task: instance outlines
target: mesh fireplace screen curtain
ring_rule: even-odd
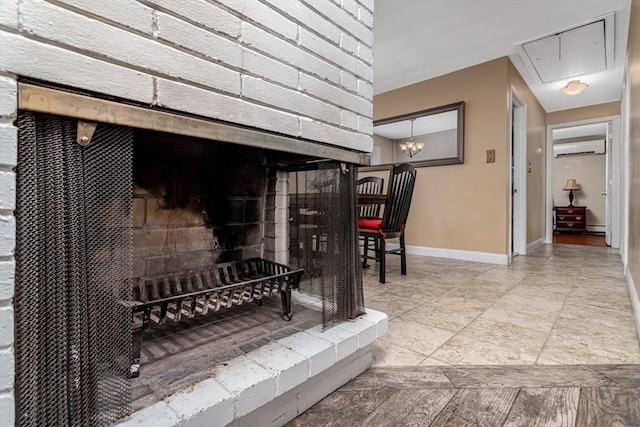
[[[77,120],[22,111],[18,118],[19,133],[17,183],[17,270],[15,299],[16,315],[16,368],[17,424],[21,426],[76,426],[107,425],[129,413],[131,402],[130,382],[127,377],[131,343],[131,316],[117,301],[131,299],[132,240],[131,227],[133,130],[100,123],[91,143],[84,148],[76,143]]]
[[[317,169],[290,173],[290,215],[291,221],[289,250],[291,263],[305,269],[305,280],[300,286],[301,291],[320,297],[323,305],[323,326],[328,327],[341,320],[353,319],[364,313],[364,303],[362,283],[362,272],[359,260],[358,242],[356,189],[357,171],[355,165],[347,165],[344,169],[339,162],[322,162],[317,164]]]

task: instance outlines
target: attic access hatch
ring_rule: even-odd
[[[530,72],[541,83],[546,83],[609,69],[614,66],[614,36],[615,14],[611,13],[594,21],[550,35],[523,43],[517,46],[519,53]]]

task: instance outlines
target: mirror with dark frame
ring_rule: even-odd
[[[391,164],[410,163],[417,167],[458,164],[464,163],[464,101],[452,104],[376,121],[374,123],[373,138],[373,150],[371,156],[371,166],[360,169],[371,170],[380,170],[387,169]]]

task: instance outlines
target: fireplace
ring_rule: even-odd
[[[133,279],[200,269],[205,265],[260,258],[283,264],[302,261],[319,248],[334,255],[325,225],[316,222],[308,241],[291,248],[289,204],[293,178],[305,174],[314,182],[318,176],[334,179],[335,189],[350,185],[343,173],[368,162],[372,139],[372,0],[313,3],[264,0],[167,2],[163,0],[143,2],[125,0],[117,8],[74,1],[22,0],[7,4],[0,20],[0,43],[6,47],[0,60],[0,178],[4,186],[0,198],[0,372],[0,415],[10,424],[30,425],[30,411],[38,411],[37,405],[24,409],[22,398],[33,390],[37,373],[24,383],[24,348],[33,344],[27,334],[24,277],[36,283],[45,272],[23,268],[23,246],[16,247],[16,236],[32,227],[23,227],[22,214],[36,207],[19,194],[31,194],[19,175],[31,166],[42,169],[31,154],[18,149],[18,115],[50,114],[73,122],[66,131],[82,153],[97,149],[105,126],[118,137],[119,149],[98,159],[99,173],[87,173],[83,191],[76,191],[82,174],[75,172],[65,178],[69,188],[55,184],[34,194],[59,234],[45,239],[46,250],[75,266],[77,258],[89,259],[100,268],[69,272],[68,277],[46,274],[52,282],[80,279],[92,284],[93,294],[52,295],[65,315],[52,316],[52,332],[71,317],[75,321],[60,352],[68,361],[51,369],[70,369],[75,379],[88,352],[101,353],[100,345],[92,346],[81,338],[86,330],[122,317],[116,308],[103,310],[96,321],[88,321],[104,297],[127,301]],[[278,349],[294,362],[286,369],[268,367],[264,386],[305,366],[309,382],[328,370],[348,364],[364,369],[366,362],[351,363],[346,349],[361,356],[373,339],[384,331],[384,315],[360,319],[317,338],[312,328],[278,340]],[[86,392],[94,398],[106,389],[117,395],[120,364],[129,365],[128,337],[116,352],[94,360],[107,374],[89,382],[92,392],[71,381],[64,399],[49,409],[54,417],[63,417],[69,403]],[[235,405],[232,419],[246,416],[257,407],[241,403],[244,392],[224,382],[225,372],[215,384],[225,389],[219,405]],[[82,228],[89,218],[100,229],[123,234],[80,238],[68,250],[55,245],[65,236]],[[326,325],[353,315],[343,300],[324,307]],[[278,385],[274,401],[303,385],[298,379]],[[328,220],[320,210],[295,204],[295,212],[316,212],[314,221]],[[100,409],[101,424],[127,413]],[[68,152],[70,162],[91,166],[92,158]],[[301,336],[314,342],[315,354],[295,343]],[[128,336],[131,324],[117,322],[110,327]],[[350,203],[337,197],[321,203],[325,206],[346,206]],[[122,174],[122,157],[132,157],[130,174]],[[318,303],[300,298],[292,304],[308,308]],[[316,290],[318,276],[310,270],[305,277]],[[204,159],[226,167],[206,170]],[[82,301],[83,310],[68,310],[74,300]],[[66,197],[72,199],[66,209],[56,203]],[[43,349],[42,366],[51,355]],[[82,406],[92,406],[91,399],[83,398]],[[116,231],[126,222],[129,232]],[[65,169],[64,163],[55,160],[56,168]],[[184,422],[189,417],[183,413],[176,422]],[[93,246],[110,249],[86,251]],[[331,292],[343,295],[338,285]],[[31,298],[47,300],[47,294]],[[51,176],[59,169],[47,168]],[[126,204],[121,194],[129,192]]]

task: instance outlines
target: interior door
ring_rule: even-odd
[[[610,247],[612,243],[612,217],[613,219],[611,197],[613,189],[613,178],[612,174],[613,170],[612,139],[612,122],[607,122],[606,145],[606,158],[605,177],[604,190],[601,194],[605,199],[606,224],[605,233],[605,243]]]
[[[509,249],[512,257],[518,255],[526,255],[527,251],[527,198],[526,168],[525,164],[526,156],[526,105],[521,97],[512,89],[511,122],[511,132],[509,173],[511,182],[510,231],[511,240]]]

